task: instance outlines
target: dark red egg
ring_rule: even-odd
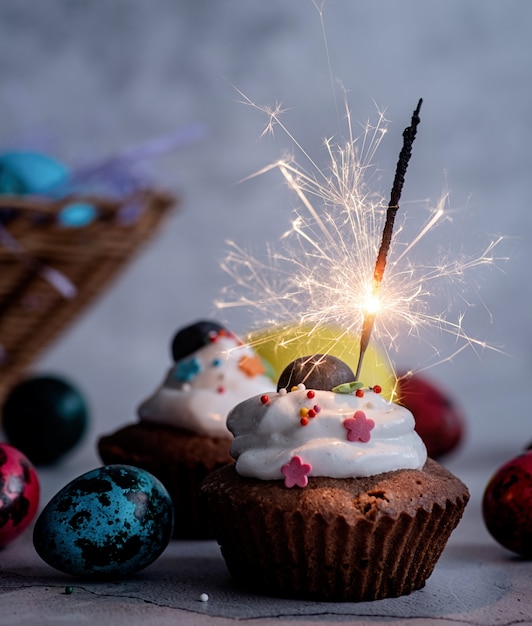
[[[488,530],[497,542],[511,551],[528,558],[532,558],[532,451],[528,451],[507,462],[499,468],[488,482],[483,496],[482,507],[484,521]]]
[[[1,442],[0,447],[0,547],[4,547],[23,532],[32,521],[37,511],[39,503],[40,489],[38,477],[34,467],[24,454],[10,445]]]
[[[416,424],[415,429],[425,444],[429,457],[438,458],[454,450],[464,437],[466,423],[463,414],[453,399],[443,390],[419,375],[415,375],[400,379],[398,386],[398,402],[410,410],[414,417]]]

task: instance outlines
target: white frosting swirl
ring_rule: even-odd
[[[424,465],[427,455],[425,446],[414,428],[415,423],[412,413],[405,408],[389,402],[375,392],[365,389],[363,397],[347,394],[316,390],[313,398],[307,397],[307,390],[299,388],[294,391],[269,394],[267,403],[259,396],[241,403],[232,410],[226,423],[234,435],[231,452],[236,461],[236,469],[240,475],[267,480],[284,478],[281,468],[297,457],[310,467],[309,476],[325,476],[335,478],[362,477],[400,469],[419,469]],[[357,420],[362,426],[362,438],[368,441],[348,440],[350,429]],[[313,409],[316,405],[319,411],[305,426],[301,424],[301,409]]]
[[[266,393],[274,389],[271,379],[265,375],[257,356],[251,348],[232,336],[221,336],[191,355],[177,362],[170,368],[164,381],[154,394],[141,404],[138,410],[138,414],[141,421],[169,424],[177,428],[186,429],[201,435],[232,438],[226,426],[227,413],[237,404],[250,397],[260,393]]]

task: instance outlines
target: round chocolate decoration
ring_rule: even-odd
[[[171,348],[174,361],[176,362],[192,354],[209,343],[212,337],[221,331],[226,330],[222,325],[212,321],[199,321],[182,329],[177,332],[173,339]]]
[[[289,390],[302,382],[306,388],[320,390],[325,390],[330,391],[335,387],[342,384],[355,381],[355,376],[350,367],[335,356],[319,354],[301,357],[293,361],[284,369],[279,378],[277,390],[285,388]]]

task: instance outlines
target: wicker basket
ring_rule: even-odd
[[[153,191],[143,191],[118,201],[91,197],[64,197],[56,201],[23,197],[0,196],[0,307],[0,401],[37,356],[103,289],[154,231],[176,200],[169,195]],[[74,203],[89,203],[96,211],[94,219],[84,226],[68,227],[62,225],[57,219],[65,207]]]

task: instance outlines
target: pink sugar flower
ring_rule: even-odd
[[[308,475],[313,467],[309,464],[303,462],[301,457],[297,456],[292,457],[289,463],[287,463],[281,467],[281,471],[285,478],[285,486],[290,488],[296,485],[303,488],[307,486],[308,482]]]
[[[375,422],[371,419],[367,418],[363,411],[357,410],[352,418],[348,418],[344,420],[343,424],[347,431],[347,439],[353,442],[358,441],[366,443],[370,440],[371,436],[370,431],[374,428]]]

